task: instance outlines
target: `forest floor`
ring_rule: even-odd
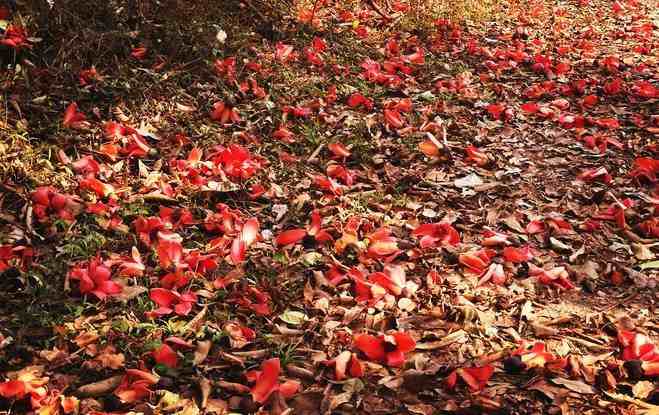
[[[155,29],[104,31],[96,26],[59,39],[28,34],[13,19],[1,41],[14,59],[2,71],[3,104],[0,130],[0,412],[14,414],[199,414],[350,414],[659,414],[659,319],[657,315],[659,260],[659,15],[656,1],[546,1],[510,5],[495,23],[463,24],[441,19],[418,26],[403,1],[388,8],[324,6],[292,15],[286,27],[266,27],[254,32],[189,20],[188,40],[172,44]],[[203,24],[206,48],[190,46]]]

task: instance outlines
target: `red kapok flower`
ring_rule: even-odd
[[[470,145],[464,150],[467,154],[466,160],[475,164],[481,167],[485,166],[491,162],[487,154],[483,152],[474,146]]]
[[[156,364],[161,364],[166,366],[170,368],[176,368],[178,364],[178,357],[175,351],[167,344],[163,343],[161,346],[156,349],[151,353],[153,357]]]
[[[405,361],[405,353],[409,352],[415,349],[416,343],[407,333],[401,332],[394,332],[389,335],[385,335],[375,336],[367,334],[360,334],[355,336],[353,341],[356,348],[363,352],[369,360],[382,362],[392,367],[401,367]]]
[[[618,341],[623,348],[622,355],[622,359],[627,360],[633,360],[652,361],[659,362],[659,350],[645,334],[624,330],[619,330],[618,335]]]
[[[477,392],[485,388],[494,371],[494,367],[490,365],[481,367],[461,368],[455,370],[447,377],[446,382],[448,389],[454,389],[457,383],[458,378],[462,379],[472,392]]]
[[[83,113],[78,111],[78,107],[77,103],[73,102],[66,108],[63,119],[62,125],[67,128],[82,129],[88,128],[91,125],[86,121],[86,117]]]
[[[124,403],[133,403],[144,399],[150,396],[153,392],[149,387],[158,383],[159,377],[151,373],[136,369],[126,369],[125,374],[120,384],[114,392],[115,395]]]
[[[210,114],[210,118],[223,124],[237,123],[241,121],[240,117],[236,110],[231,106],[226,104],[222,101],[219,101],[213,104],[213,108]]]
[[[189,292],[181,294],[175,291],[162,288],[152,288],[149,295],[151,300],[155,302],[159,307],[155,310],[147,313],[147,316],[151,318],[158,317],[170,314],[174,312],[178,315],[183,316],[188,315],[192,309],[192,305],[196,302],[197,298],[196,294],[192,292]]]
[[[647,157],[640,157],[635,159],[632,171],[628,174],[632,177],[639,179],[643,178],[652,183],[656,183],[658,179],[659,175],[659,159],[655,159]]]
[[[263,361],[260,371],[251,371],[246,374],[247,379],[256,383],[251,390],[253,400],[261,404],[265,403],[273,392],[278,391],[285,398],[291,397],[300,390],[300,385],[298,381],[288,380],[279,384],[279,375],[281,370],[279,357]]]
[[[351,377],[359,377],[363,376],[364,372],[363,366],[361,362],[357,357],[356,354],[349,351],[343,351],[334,359],[324,363],[330,366],[334,365],[335,371],[335,379],[340,381],[346,378],[348,373]]]
[[[496,256],[496,252],[490,249],[483,249],[471,252],[462,254],[459,255],[459,262],[467,268],[470,272],[481,275],[488,267],[493,257]]]
[[[460,236],[456,229],[451,225],[447,223],[435,223],[431,224],[423,224],[416,228],[411,234],[417,237],[421,237],[419,241],[420,247],[423,249],[436,246],[438,243],[442,245],[456,245],[460,243]]]
[[[122,287],[111,279],[111,271],[109,267],[103,264],[101,260],[97,257],[89,262],[75,266],[68,272],[71,279],[78,280],[81,293],[93,293],[98,299],[103,300],[110,296],[118,294],[122,292]]]
[[[19,50],[25,48],[31,48],[32,46],[29,42],[26,30],[21,26],[11,24],[7,27],[4,33],[4,38],[0,40],[0,44],[5,45],[14,49]]]

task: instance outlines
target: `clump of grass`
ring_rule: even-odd
[[[453,20],[462,21],[479,22],[495,18],[500,13],[500,9],[501,2],[494,0],[455,0],[451,1],[441,0],[410,0],[411,11],[408,15],[414,25],[422,27],[433,23],[434,19],[441,18],[447,18]]]

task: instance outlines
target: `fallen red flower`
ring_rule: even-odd
[[[231,259],[234,264],[238,264],[244,261],[245,259],[246,250],[259,238],[259,224],[257,218],[251,218],[244,223],[239,236],[233,240],[231,251]]]
[[[19,50],[25,48],[31,48],[32,46],[29,42],[26,30],[21,26],[14,25],[12,24],[7,27],[4,33],[4,38],[0,40],[0,44],[5,45],[14,49]]]
[[[71,223],[82,210],[82,205],[75,200],[73,196],[68,195],[57,192],[54,187],[44,186],[36,189],[31,194],[31,199],[34,204],[34,212],[39,221],[43,222],[47,220],[50,214],[55,214],[58,218]]]
[[[100,258],[96,258],[91,261],[74,266],[69,272],[69,278],[79,281],[80,292],[84,294],[89,293],[94,294],[99,300],[104,300],[109,296],[115,295],[122,292],[122,287],[117,283],[111,280],[111,271],[109,267],[103,264]]]
[[[178,234],[168,231],[158,231],[157,235],[158,239],[157,250],[160,267],[161,266],[164,270],[172,267],[178,268],[178,267],[182,260],[183,251],[182,242],[182,238]]]
[[[402,118],[400,112],[396,110],[384,109],[384,117],[386,125],[390,127],[395,129],[399,129],[403,127],[404,123]]]
[[[481,275],[489,266],[491,260],[496,256],[496,252],[490,249],[482,249],[475,251],[471,252],[462,254],[459,255],[459,262],[466,267],[473,273]]]
[[[353,341],[356,348],[363,352],[369,360],[382,362],[392,367],[401,367],[405,361],[405,353],[409,352],[415,349],[416,343],[407,333],[401,332],[394,332],[389,335],[385,335],[375,336],[367,334],[360,334],[355,336]]]
[[[366,236],[368,240],[368,245],[367,252],[368,256],[375,258],[383,257],[387,257],[387,262],[395,257],[399,253],[401,252],[398,246],[396,237],[391,235],[391,230],[386,227],[382,227]]]
[[[271,298],[268,294],[263,292],[255,287],[250,287],[245,291],[235,293],[230,301],[238,304],[243,307],[248,308],[255,312],[256,314],[264,316],[270,315],[272,311],[270,307]],[[216,279],[216,287],[218,281]],[[224,281],[220,281],[221,284]]]
[[[567,363],[565,359],[560,359],[551,353],[546,351],[546,345],[542,342],[538,342],[530,343],[524,340],[520,340],[520,345],[516,350],[512,352],[511,356],[519,356],[519,362],[523,365],[523,369],[551,367],[557,367],[559,368]]]
[[[645,334],[624,330],[618,330],[618,341],[623,348],[621,356],[623,360],[635,360],[659,362],[659,350]]]
[[[507,278],[502,265],[496,263],[492,263],[487,270],[479,280],[477,284],[479,286],[483,285],[490,281],[496,285],[503,285]]]
[[[364,373],[363,365],[356,355],[356,354],[349,351],[344,351],[332,360],[324,362],[330,366],[334,365],[335,371],[335,379],[340,381],[346,378],[348,373],[352,377],[362,377]]]
[[[279,391],[284,398],[290,397],[299,391],[300,385],[298,382],[290,380],[280,383],[278,379],[281,370],[279,357],[263,361],[260,371],[251,371],[246,374],[247,380],[255,381],[255,385],[251,389],[252,397],[254,401],[262,404],[265,403],[273,392]]]
[[[196,302],[197,298],[196,293],[189,292],[181,294],[175,291],[162,288],[152,288],[149,295],[151,300],[155,302],[159,307],[155,310],[145,313],[150,318],[159,317],[173,313],[182,316],[188,315],[192,309],[192,305]]]
[[[176,368],[178,365],[178,357],[175,351],[167,344],[163,343],[161,346],[156,349],[151,353],[153,357],[156,364],[161,364],[166,366],[170,368]]]
[[[382,272],[375,272],[368,275],[368,281],[386,289],[389,293],[395,296],[400,296],[403,292],[406,286],[406,277],[404,268],[400,266],[387,265]]]
[[[141,60],[145,58],[148,51],[147,47],[142,46],[132,48],[131,55],[134,59]]]
[[[150,386],[157,384],[159,380],[159,377],[145,371],[136,369],[126,369],[125,374],[119,386],[115,389],[114,394],[124,403],[133,403],[144,399],[150,396],[153,392],[150,388]]]
[[[520,248],[514,247],[505,247],[503,250],[503,256],[505,260],[509,262],[516,263],[527,262],[533,258],[533,253],[532,255],[529,245]]]
[[[217,59],[214,63],[214,69],[216,73],[220,76],[232,81],[235,80],[236,70],[236,58],[232,56],[222,59]]]
[[[507,240],[509,236],[503,233],[497,232],[488,229],[484,230],[482,234],[484,238],[480,244],[487,247],[507,245],[511,243]]]
[[[210,113],[210,117],[212,120],[220,122],[222,124],[226,124],[237,123],[241,121],[241,119],[237,111],[231,106],[226,104],[222,101],[219,101],[215,103],[214,102],[212,111]]]
[[[490,160],[487,154],[483,152],[474,146],[471,145],[464,149],[467,155],[466,160],[475,164],[480,167],[483,167],[490,163]]]
[[[652,183],[656,183],[658,179],[659,175],[659,159],[655,159],[647,157],[640,157],[634,160],[634,164],[632,170],[629,174],[630,176],[635,178],[638,180],[643,178]]]
[[[94,177],[88,177],[80,180],[79,185],[81,190],[86,190],[95,193],[99,197],[106,197],[114,193],[115,191],[114,187],[110,184],[102,182]]]
[[[77,103],[73,102],[66,108],[63,118],[62,125],[67,128],[82,129],[86,129],[90,127],[90,123],[86,121],[86,117],[83,113],[78,111],[78,107]]]
[[[365,97],[359,93],[354,93],[348,97],[347,101],[347,105],[352,108],[355,108],[359,106],[363,106],[367,110],[372,110],[373,106],[373,101],[370,99]]]
[[[458,379],[462,379],[464,383],[468,386],[471,392],[476,392],[480,391],[486,387],[489,380],[494,372],[494,367],[491,365],[480,367],[460,368],[453,371],[446,379],[447,388],[453,390],[457,384]]]
[[[442,245],[450,245],[454,246],[460,243],[460,235],[454,227],[447,223],[436,223],[432,224],[423,224],[416,228],[411,234],[417,237],[421,237],[419,241],[420,247],[423,249],[436,246],[438,242]]]
[[[336,142],[328,145],[328,148],[335,158],[342,159],[348,158],[351,154],[349,150],[341,143]]]
[[[278,129],[273,132],[273,138],[274,138],[283,142],[286,143],[290,144],[295,142],[295,134],[283,125],[280,125]]]
[[[37,366],[28,366],[10,375],[10,379],[4,382],[0,382],[0,396],[9,399],[22,399],[28,395],[30,398],[30,403],[33,409],[39,408],[48,394],[47,385],[49,378],[43,376],[43,367]]]
[[[601,167],[599,168],[595,168],[586,170],[581,173],[577,176],[578,179],[585,182],[590,182],[599,181],[606,184],[611,184],[613,179],[611,175],[610,175],[605,167]]]
[[[545,285],[548,285],[567,290],[572,289],[576,286],[570,281],[568,271],[563,267],[555,267],[549,270],[542,269],[531,263],[529,265],[529,275],[536,277],[539,282]]]

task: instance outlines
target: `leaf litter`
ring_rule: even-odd
[[[113,72],[94,65],[72,74],[79,92],[61,96],[47,84],[16,75],[4,86],[14,93],[6,114],[18,136],[2,141],[0,158],[15,157],[27,143],[18,132],[39,131],[55,144],[39,157],[51,172],[19,180],[16,172],[35,161],[3,171],[0,261],[0,286],[7,299],[0,307],[0,407],[16,413],[56,414],[85,413],[273,413],[659,413],[659,326],[655,314],[659,239],[657,27],[651,2],[582,0],[577,2],[534,1],[525,6],[512,5],[502,22],[475,25],[437,18],[428,29],[411,30],[402,24],[413,10],[404,0],[381,6],[320,2],[310,10],[301,4],[294,25],[306,30],[279,40],[239,43],[227,26],[215,27],[216,58],[187,69],[169,61],[137,33],[119,63],[146,83],[172,86],[166,94],[144,95],[145,102],[115,102],[101,97],[115,85]],[[10,23],[0,44],[26,54],[40,45],[17,23]],[[47,76],[34,64],[32,76]],[[191,82],[175,84],[182,72]],[[38,124],[46,113],[51,127]],[[34,119],[19,108],[33,108]]]

